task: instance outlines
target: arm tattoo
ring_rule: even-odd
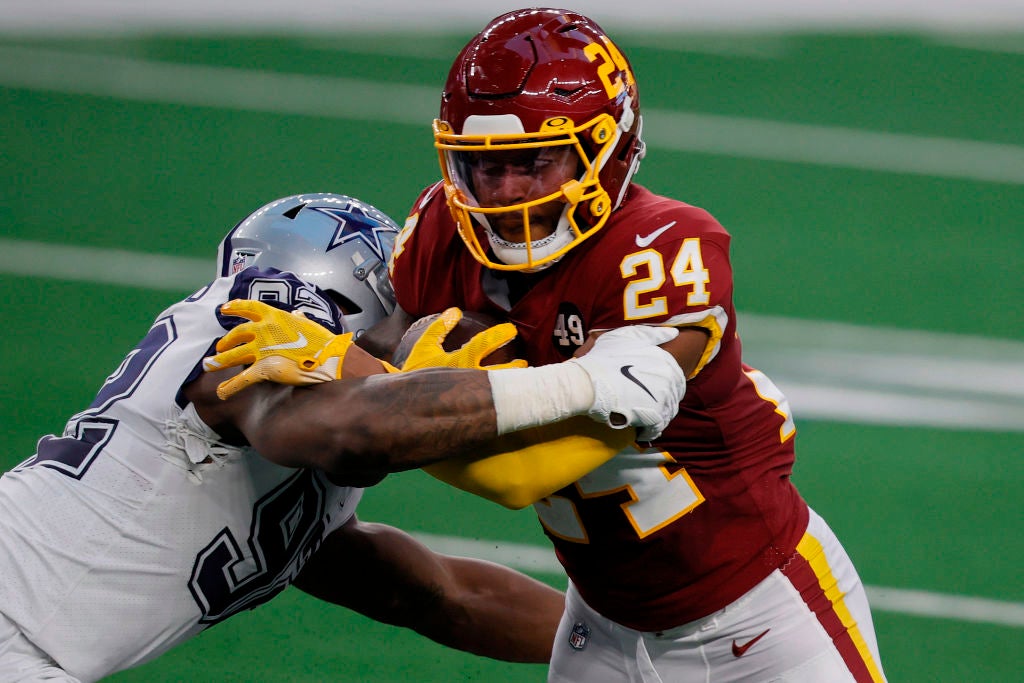
[[[395,471],[416,468],[439,460],[472,452],[482,444],[497,437],[495,413],[489,380],[484,372],[431,369],[405,375],[376,376],[364,385],[365,391],[359,392],[361,423],[365,428],[363,434],[372,444],[355,439],[371,467]]]

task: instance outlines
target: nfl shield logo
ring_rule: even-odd
[[[578,622],[573,625],[572,630],[569,636],[569,643],[572,648],[576,650],[583,650],[586,646],[591,629],[582,622]]]
[[[245,269],[248,265],[248,261],[252,254],[236,251],[232,256],[230,271],[231,274],[235,274]]]

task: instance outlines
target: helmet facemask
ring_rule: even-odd
[[[469,116],[460,135],[454,134],[446,121],[434,120],[435,145],[438,149],[448,202],[460,232],[475,257],[491,269],[537,271],[556,263],[568,250],[597,231],[611,214],[612,200],[600,183],[599,172],[612,154],[622,133],[610,115],[603,114],[577,127],[565,116],[546,119],[537,133],[524,132],[522,122],[515,116]],[[480,185],[505,182],[502,177],[511,174],[522,178],[511,202],[500,201]],[[535,218],[538,212],[546,215],[548,224],[557,215],[552,233]],[[554,174],[565,168],[554,184],[542,181],[547,168]],[[490,254],[481,243],[474,221],[481,226],[490,247]]]

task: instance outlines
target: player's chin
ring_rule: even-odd
[[[516,243],[524,241],[525,237],[525,231],[522,221],[516,218],[506,218],[496,219],[492,217],[489,220],[489,224],[492,231],[501,239],[508,242]]]
[[[520,220],[513,221],[492,222],[491,226],[495,233],[503,240],[510,243],[525,243],[527,241],[527,232]],[[554,232],[553,226],[549,226],[541,221],[531,221],[530,228],[530,241],[537,241],[545,238]]]

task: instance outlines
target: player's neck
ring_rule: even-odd
[[[483,269],[482,276],[482,283],[485,291],[489,298],[505,310],[510,310],[528,293],[538,280],[541,273],[524,273]]]

